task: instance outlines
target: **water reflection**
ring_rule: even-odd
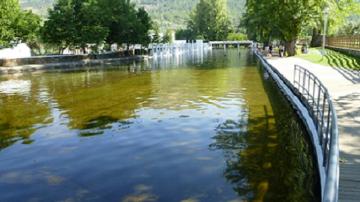
[[[233,185],[233,188],[243,200],[258,201],[317,201],[318,194],[313,190],[317,190],[317,181],[318,177],[315,171],[311,154],[311,148],[304,138],[305,134],[301,132],[301,127],[298,123],[299,121],[291,110],[290,105],[282,105],[278,98],[282,96],[271,83],[271,80],[263,80],[269,100],[264,103],[272,103],[273,109],[266,105],[260,106],[249,102],[249,110],[254,112],[248,114],[248,117],[242,117],[237,120],[227,120],[218,126],[216,131],[217,133],[213,138],[215,142],[209,145],[210,150],[221,150],[225,157],[226,167],[223,173],[224,177]],[[253,93],[266,92],[255,88],[254,91],[247,91],[246,98],[254,97]],[[304,187],[312,188],[307,191]],[[271,110],[276,109],[275,113]],[[284,97],[282,101],[285,102]]]
[[[37,129],[43,125],[51,123],[50,110],[46,102],[40,100],[39,82],[35,81],[31,82],[28,80],[14,79],[16,80],[1,81],[0,84],[0,150],[20,140],[25,144],[29,144],[32,143],[31,136]]]
[[[103,72],[99,73],[93,72],[88,72],[87,74],[77,73],[66,75],[62,78],[56,75],[48,77],[46,82],[51,96],[55,99],[60,108],[69,116],[69,127],[76,129],[88,129],[98,125],[103,126],[108,125],[119,120],[126,120],[131,118],[135,118],[135,113],[136,109],[147,106],[146,98],[151,96],[152,92],[151,87],[151,77],[149,73],[137,75],[124,71],[119,73],[109,72]]]
[[[27,200],[58,201],[70,200],[119,201],[231,201],[252,200],[305,201],[313,196],[313,188],[305,189],[303,185],[313,187],[315,183],[305,176],[313,170],[309,147],[304,138],[304,132],[279,92],[269,80],[263,80],[261,70],[255,67],[251,56],[245,49],[240,53],[230,50],[225,58],[223,51],[214,51],[200,58],[196,56],[134,62],[108,68],[98,67],[73,71],[27,74],[0,78],[0,186],[0,201],[22,201]],[[1,82],[13,82],[19,81],[18,87],[7,91],[1,90]],[[28,145],[15,143],[33,143]]]

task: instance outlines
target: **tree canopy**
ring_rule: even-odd
[[[200,0],[131,0],[131,2],[135,3],[138,8],[145,7],[147,11],[155,23],[156,22],[159,26],[159,31],[164,32],[168,29],[185,29],[187,25],[187,21],[189,20],[189,15],[192,10],[199,1]],[[34,12],[44,17],[48,16],[47,15],[47,9],[52,7],[56,0],[20,0],[21,8],[28,9],[32,8]],[[231,15],[229,16],[233,24],[238,24],[239,20],[242,15],[244,11],[245,0],[227,0],[227,7]]]
[[[295,43],[298,38],[303,35],[308,35],[312,33],[313,44],[320,45],[317,41],[322,31],[325,7],[329,9],[329,15],[328,34],[333,34],[338,33],[344,26],[345,22],[350,15],[354,13],[359,13],[359,3],[355,0],[339,1],[335,0],[256,0],[247,0],[246,5],[246,12],[243,18],[242,25],[246,27],[248,37],[253,40],[262,42],[268,44],[272,39],[277,39],[285,43],[287,53],[291,56],[295,54]]]
[[[310,20],[318,15],[321,4],[321,0],[247,0],[246,7],[246,13],[244,17],[244,22],[243,22],[247,29],[248,37],[253,40],[264,42],[265,44],[269,43],[273,39],[279,39],[285,42],[285,45],[288,55],[295,55],[295,43],[302,30],[302,27],[307,24]]]
[[[226,0],[200,0],[192,14],[190,16],[190,20],[188,24],[188,28],[193,32],[195,36],[197,36],[206,40],[225,40],[229,34],[231,24],[227,13],[226,4]]]
[[[1,0],[0,3],[0,46],[4,47],[8,47],[16,44],[20,42],[25,42],[32,43],[36,40],[40,26],[41,21],[40,17],[34,14],[30,11],[24,11],[20,10],[19,4],[18,0]]]
[[[115,43],[120,44],[124,43],[129,44],[133,44],[137,43],[144,44],[149,44],[149,31],[151,28],[151,20],[146,11],[142,8],[136,9],[134,4],[127,0],[58,0],[52,9],[49,10],[49,16],[47,21],[45,21],[42,34],[45,42],[53,44],[63,48],[70,47],[78,47],[83,48],[87,45],[92,44],[96,46],[105,42],[109,44]]]

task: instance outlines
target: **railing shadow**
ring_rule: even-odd
[[[349,58],[342,58],[339,56],[333,53],[329,53],[324,56],[326,57],[329,62],[330,66],[339,73],[346,79],[355,84],[360,82],[360,69],[358,70],[355,68],[360,68],[360,63],[359,61],[355,59],[352,61],[351,62]],[[345,68],[345,66],[349,67],[353,67],[351,68]]]

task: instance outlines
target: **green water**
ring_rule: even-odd
[[[225,57],[223,51],[215,50],[202,56],[191,56],[176,58],[165,58],[107,68],[99,67],[85,70],[29,73],[16,75],[4,75],[0,77],[0,201],[166,201],[203,202],[232,201],[316,201],[317,178],[306,133],[299,120],[273,82],[256,63],[252,55],[246,50],[236,51],[230,49]]]

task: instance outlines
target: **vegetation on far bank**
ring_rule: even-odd
[[[154,23],[158,24],[160,31],[164,32],[168,29],[178,30],[186,28],[189,19],[189,15],[193,9],[200,0],[137,0],[131,0],[131,2],[135,3],[137,8],[145,8],[145,9],[151,17]],[[52,7],[56,0],[20,0],[20,4],[23,9],[33,9],[34,13],[36,13],[45,18],[48,15],[47,10]],[[246,0],[227,0],[226,7],[229,12],[230,21],[232,22],[232,25],[237,26],[244,11],[245,4]]]
[[[22,11],[17,0],[1,0],[0,3],[0,47],[7,47],[11,46],[20,42],[20,41],[28,43],[30,47],[34,47],[36,41],[39,34],[40,28],[41,18],[35,14],[30,11]]]
[[[186,28],[173,30],[171,26],[167,27],[167,31],[160,32],[164,19],[159,21],[152,19],[148,12],[150,7],[140,7],[145,2],[138,0],[54,0],[53,7],[48,10],[47,18],[43,19],[30,11],[24,11],[20,9],[19,0],[1,0],[0,5],[0,48],[13,46],[21,42],[27,43],[34,52],[40,54],[61,52],[66,49],[98,52],[100,50],[110,50],[112,45],[116,44],[120,47],[129,49],[132,44],[140,44],[145,46],[151,43],[165,43],[170,41],[172,32],[176,30],[176,39],[183,40],[203,39],[207,41],[232,40],[251,40],[262,43],[266,46],[272,43],[273,46],[281,44],[285,46],[286,55],[291,56],[296,55],[296,42],[300,40],[304,43],[309,43],[313,47],[320,46],[324,24],[324,10],[328,10],[329,22],[327,27],[328,35],[360,33],[360,27],[353,24],[345,24],[351,19],[360,18],[360,4],[358,0],[337,1],[333,0],[290,0],[286,1],[266,0],[246,0],[245,9],[241,10],[242,15],[239,19],[240,23],[234,25],[233,14],[229,15],[228,9],[233,10],[228,6],[233,4],[226,0],[197,0],[191,4],[196,5],[190,14],[182,17],[188,19]],[[174,5],[184,5],[178,2],[173,2]]]
[[[247,33],[250,39],[268,44],[275,40],[277,40],[284,44],[288,56],[292,56],[296,54],[296,41],[301,38],[306,38],[307,36],[311,36],[311,46],[321,46],[321,34],[324,33],[323,26],[324,28],[324,15],[328,15],[324,11],[328,10],[329,21],[327,29],[328,30],[327,34],[336,34],[344,25],[344,23],[349,17],[360,13],[360,9],[359,2],[355,0],[340,1],[330,0],[290,0],[286,1],[268,0],[248,0],[244,17],[243,23],[246,28]]]
[[[138,8],[128,0],[57,0],[52,9],[48,9],[48,18],[44,21],[38,16],[30,11],[21,11],[18,0],[2,0],[0,3],[0,10],[1,14],[0,23],[0,47],[11,47],[21,42],[29,44],[32,50],[41,53],[40,49],[44,49],[60,53],[66,48],[73,49],[82,49],[84,53],[89,47],[95,51],[100,47],[109,51],[111,44],[115,43],[119,45],[126,44],[127,47],[132,44],[139,44],[146,45],[152,42],[166,42],[161,39],[169,40],[169,36],[160,38],[158,29],[152,22],[150,17],[144,8]],[[150,37],[150,30],[153,30],[153,37]]]

